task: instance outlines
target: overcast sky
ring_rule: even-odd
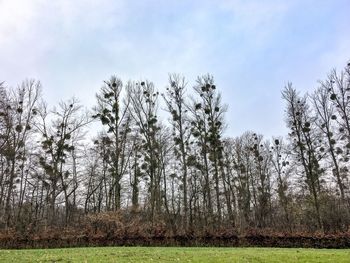
[[[236,136],[249,129],[268,136],[286,134],[283,103],[280,90],[290,81],[302,92],[312,91],[318,86],[317,81],[325,78],[332,68],[342,69],[350,58],[350,0],[319,0],[315,1],[301,0],[282,1],[242,0],[191,1],[183,0],[152,1],[110,0],[82,1],[74,0],[0,0],[0,81],[6,81],[6,86],[15,86],[26,78],[34,78],[42,81],[44,96],[51,105],[74,96],[89,108],[95,103],[95,95],[104,81],[114,74],[120,76],[125,82],[130,79],[147,79],[153,81],[160,91],[164,90],[167,83],[168,73],[181,73],[189,80],[189,90],[198,75],[209,73],[213,75],[225,101],[229,106],[226,118],[228,123],[227,135]]]

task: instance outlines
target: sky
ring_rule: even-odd
[[[267,137],[287,134],[284,121],[284,103],[281,98],[281,91],[288,82],[292,82],[295,87],[303,93],[315,90],[318,86],[318,81],[326,78],[328,73],[334,68],[341,70],[350,59],[350,0],[321,0],[313,1],[303,0],[281,1],[265,0],[219,0],[213,1],[157,0],[84,0],[0,0],[0,82],[4,80],[8,87],[15,87],[25,79],[32,78],[42,81],[44,97],[51,106],[75,96],[88,108],[93,107],[96,94],[102,85],[111,75],[117,75],[124,81],[145,79],[153,81],[160,92],[165,91],[169,73],[179,73],[187,78],[189,92],[195,83],[197,76],[209,73],[213,75],[216,85],[228,107],[226,118],[228,125],[225,135],[238,136],[248,130],[263,134]]]

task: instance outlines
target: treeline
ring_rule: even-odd
[[[61,227],[81,227],[92,218],[95,227],[108,226],[111,214],[123,214],[124,225],[136,218],[139,226],[162,226],[173,233],[190,233],[231,229],[239,233],[252,229],[271,229],[290,232],[347,232],[350,225],[350,192],[349,170],[350,148],[350,63],[340,74],[333,70],[312,94],[300,94],[290,83],[283,89],[282,96],[285,103],[285,119],[289,132],[285,137],[267,138],[253,132],[247,132],[238,137],[224,137],[226,105],[222,104],[221,97],[211,75],[199,76],[193,88],[187,86],[185,78],[175,74],[170,75],[165,94],[160,94],[151,82],[145,81],[123,83],[118,77],[111,77],[96,94],[96,106],[88,111],[75,99],[60,103],[55,108],[48,107],[41,95],[41,83],[33,80],[25,81],[16,88],[8,88],[4,82],[0,86],[0,229],[14,229],[19,232]],[[101,123],[101,129],[91,140],[87,134],[93,122]],[[168,117],[162,122],[159,115]]]

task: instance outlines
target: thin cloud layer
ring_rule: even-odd
[[[117,74],[125,80],[147,78],[155,82],[160,91],[166,86],[168,72],[183,73],[189,80],[190,87],[198,75],[208,73],[213,74],[223,95],[224,102],[230,104],[227,119],[229,126],[227,133],[235,136],[246,130],[253,130],[269,135],[279,135],[285,132],[283,120],[283,105],[279,92],[288,81],[293,81],[300,90],[310,91],[317,86],[317,80],[325,77],[332,67],[342,68],[350,56],[350,39],[347,26],[350,22],[348,15],[350,7],[347,1],[215,1],[129,1],[119,0],[87,1],[1,0],[0,6],[0,80],[13,86],[26,78],[38,78],[43,82],[45,96],[52,104],[75,95],[90,108],[94,103],[94,96],[104,79],[108,79],[111,74]]]

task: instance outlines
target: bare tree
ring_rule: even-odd
[[[49,189],[49,198],[50,202],[49,219],[51,224],[56,223],[56,217],[55,210],[57,198],[63,191],[65,207],[65,214],[64,221],[67,225],[70,217],[70,213],[72,206],[71,195],[75,193],[77,186],[76,180],[73,176],[72,164],[69,165],[68,161],[74,162],[72,153],[75,149],[77,142],[83,139],[84,132],[83,128],[91,121],[87,113],[82,112],[82,108],[78,103],[76,99],[72,99],[67,102],[61,102],[58,109],[54,108],[51,112],[52,116],[48,116],[49,113],[45,104],[41,106],[39,113],[41,117],[41,122],[36,125],[42,136],[42,145],[43,153],[40,159],[40,164],[45,171],[45,178],[42,179]],[[51,118],[51,123],[46,122]]]
[[[113,210],[116,211],[120,209],[121,205],[121,180],[127,169],[130,156],[126,151],[127,149],[127,142],[129,134],[131,131],[131,118],[128,111],[129,105],[129,100],[126,100],[123,105],[121,96],[123,87],[122,81],[116,77],[113,76],[100,90],[100,94],[96,95],[97,99],[97,106],[95,109],[96,115],[93,116],[99,119],[103,125],[107,127],[107,133],[110,134],[111,149],[108,153],[110,156],[109,171],[113,180],[109,195],[114,197],[113,200]]]
[[[24,194],[27,183],[28,166],[27,157],[27,145],[32,134],[31,130],[36,113],[36,105],[40,96],[41,88],[41,83],[33,80],[26,80],[15,90],[11,90],[7,92],[2,89],[2,95],[1,106],[2,110],[1,115],[2,134],[1,151],[6,163],[6,167],[1,179],[7,185],[2,185],[0,205],[4,196],[4,214],[6,218],[5,222],[7,227],[11,224],[12,208],[16,202],[19,207],[18,218],[21,216],[21,210],[24,198]],[[14,191],[17,186],[18,183],[20,193],[19,200],[14,200],[15,196]]]
[[[152,82],[144,81],[139,83],[129,82],[127,86],[128,97],[130,100],[130,113],[138,128],[138,131],[142,137],[143,161],[141,167],[150,180],[149,186],[150,200],[150,216],[153,222],[155,216],[160,214],[161,210],[160,179],[159,152],[159,145],[157,138],[160,128],[158,124],[157,113],[157,100],[159,93],[156,91]]]
[[[186,83],[184,78],[178,75],[174,74],[169,76],[170,87],[167,88],[167,92],[163,97],[165,101],[167,106],[167,110],[171,113],[172,118],[171,123],[173,130],[173,138],[175,146],[175,156],[181,160],[182,181],[183,197],[183,226],[186,230],[188,226],[188,191],[187,187],[188,173],[188,168],[187,161],[189,149],[189,141],[190,137],[189,128],[190,125],[187,114],[187,108],[185,99],[186,97]]]
[[[273,138],[273,143],[271,147],[271,162],[272,166],[271,169],[273,170],[277,180],[277,192],[280,204],[283,211],[284,216],[284,222],[283,227],[287,228],[292,232],[292,222],[291,199],[288,195],[288,191],[290,186],[289,178],[291,175],[292,169],[289,160],[289,154],[288,145],[284,141],[282,137]]]
[[[282,96],[287,105],[286,118],[287,125],[291,130],[290,136],[291,136],[293,145],[292,152],[294,154],[296,162],[301,164],[305,182],[311,195],[317,222],[319,229],[323,228],[321,213],[321,204],[320,200],[321,188],[321,182],[320,178],[323,174],[323,171],[320,166],[320,159],[323,157],[317,154],[319,146],[319,135],[314,127],[315,123],[315,119],[311,114],[309,106],[305,97],[300,97],[295,89],[294,89],[290,83],[282,92]]]

